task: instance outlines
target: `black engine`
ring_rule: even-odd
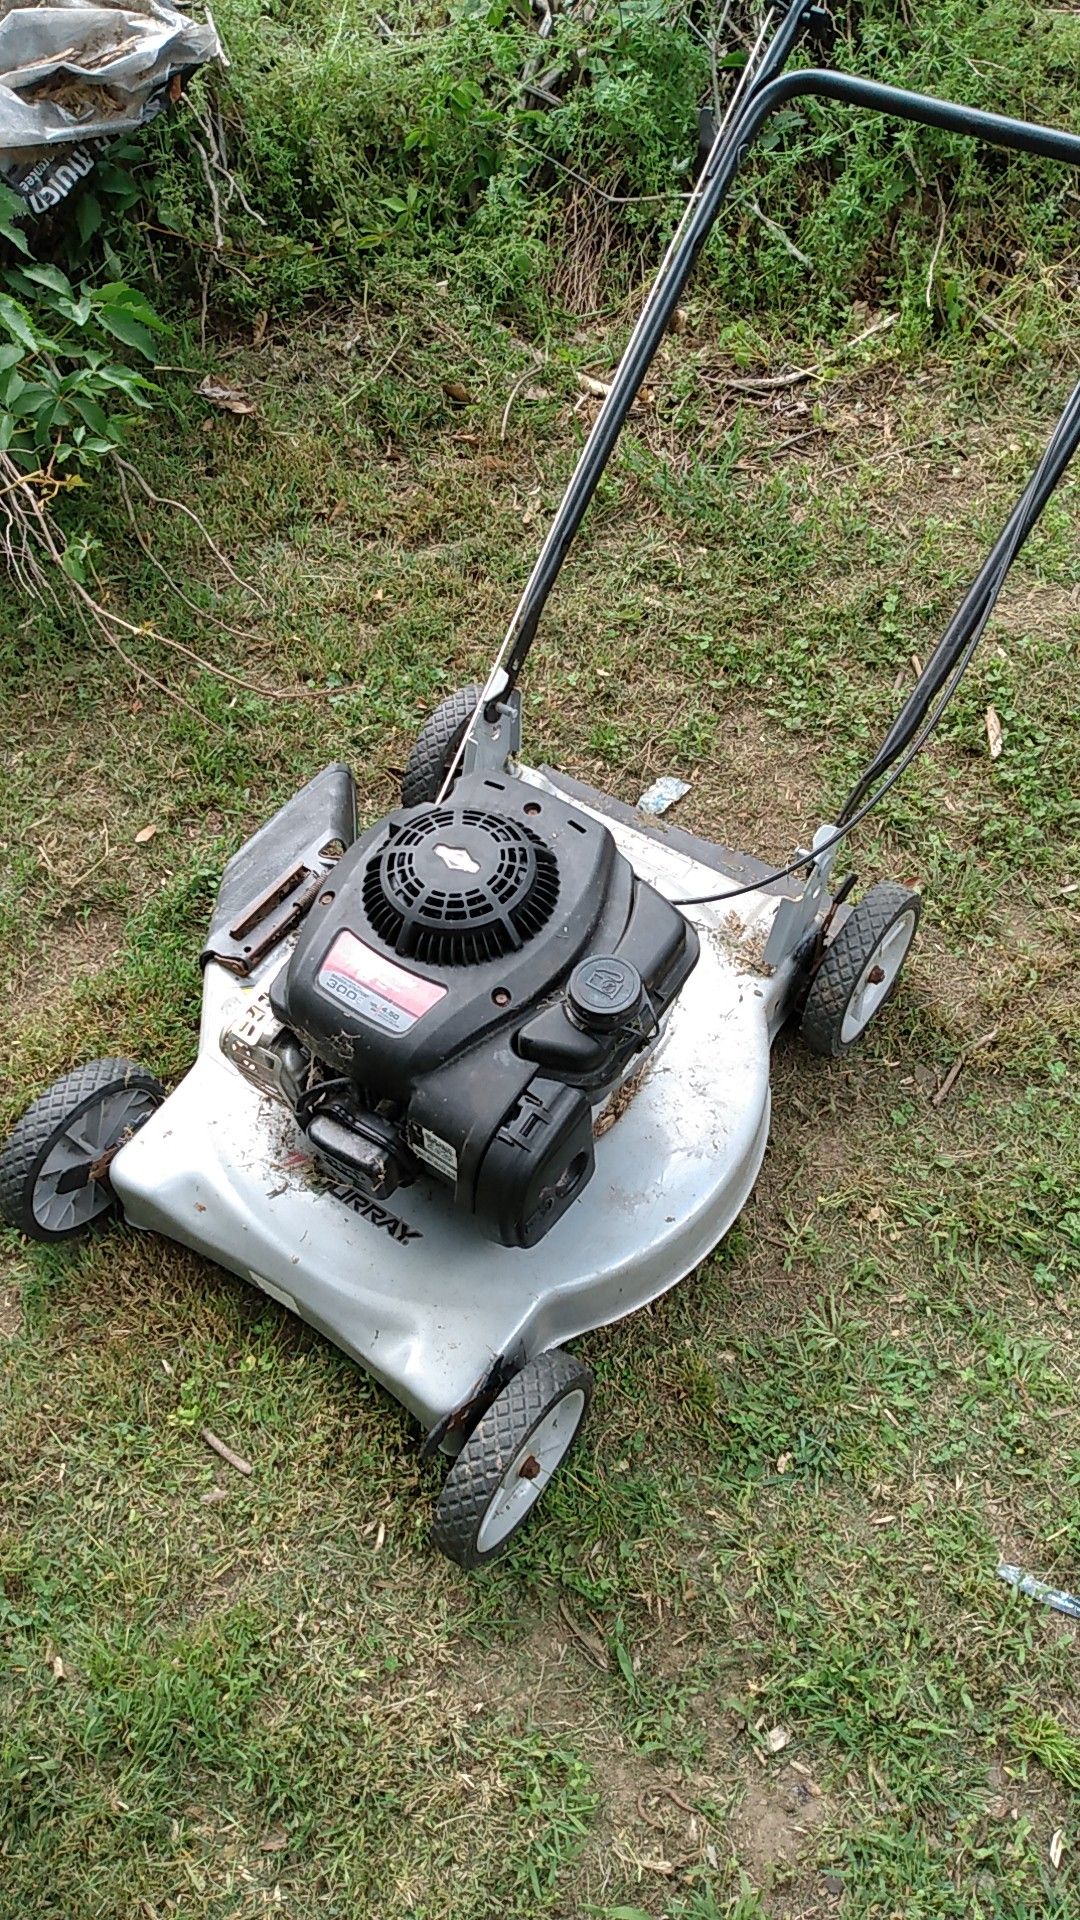
[[[291,1073],[297,1116],[321,1159],[342,1177],[380,1197],[422,1169],[447,1184],[484,1233],[510,1247],[535,1245],[582,1190],[593,1172],[593,1112],[650,1042],[698,957],[697,935],[682,914],[636,876],[603,824],[521,781],[476,775],[460,780],[448,803],[398,810],[365,833],[343,854],[308,911],[295,951],[270,990],[274,1012],[297,1044]]]

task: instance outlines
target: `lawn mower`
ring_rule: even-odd
[[[783,103],[808,98],[900,117],[1080,167],[1080,138],[820,67],[788,68],[797,45],[825,40],[829,18],[813,0],[797,0],[755,44],[486,681],[451,693],[424,724],[408,758],[398,808],[360,829],[353,775],[341,764],[322,770],[228,861],[203,953],[203,1007],[196,1063],[172,1093],[127,1059],[100,1060],[73,1071],[34,1102],[0,1156],[0,1212],[33,1239],[59,1241],[120,1210],[131,1226],[164,1234],[256,1285],[334,1342],[405,1405],[449,1464],[434,1519],[434,1543],[465,1568],[492,1561],[516,1535],[579,1434],[593,1392],[590,1370],[567,1344],[657,1299],[714,1250],[747,1201],[767,1147],[772,1041],[792,1021],[815,1054],[838,1057],[856,1043],[895,990],[920,917],[918,893],[884,882],[856,901],[831,879],[840,848],[926,743],[970,660],[1010,567],[1080,440],[1080,384],[1072,395],[1029,483],[888,733],[839,813],[780,869],[649,817],[562,773],[520,760],[520,678],[546,600],[703,243],[758,132]]]

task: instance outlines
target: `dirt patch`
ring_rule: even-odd
[[[35,951],[21,956],[16,974],[5,984],[6,1019],[22,1024],[56,1002],[57,995],[71,986],[78,978],[99,974],[114,957],[120,946],[122,922],[119,915],[97,910],[86,916],[65,915],[46,926]]]
[[[695,1803],[700,1794],[674,1774],[664,1773],[623,1738],[610,1717],[597,1663],[604,1657],[602,1641],[597,1640],[597,1662],[585,1658],[562,1634],[559,1621],[539,1622],[524,1643],[493,1661],[489,1647],[454,1663],[454,1692],[460,1688],[467,1717],[486,1711],[511,1720],[523,1731],[541,1728],[546,1736],[569,1736],[587,1762],[599,1803],[581,1867],[589,1884],[599,1891],[615,1879],[632,1885],[665,1884],[685,1869],[717,1855],[707,1818]]]
[[[22,1309],[21,1290],[15,1286],[0,1286],[0,1339],[14,1339],[22,1329]]]
[[[815,1829],[826,1814],[826,1799],[807,1776],[790,1767],[777,1774],[750,1781],[744,1796],[731,1821],[731,1836],[739,1862],[757,1885],[767,1882],[775,1869],[794,1866],[811,1845]]]

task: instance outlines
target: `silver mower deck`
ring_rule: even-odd
[[[286,1107],[254,1086],[222,1052],[222,1035],[244,1017],[287,956],[283,947],[247,982],[214,963],[206,967],[198,1058],[187,1077],[113,1159],[110,1178],[130,1224],[167,1235],[259,1286],[346,1351],[409,1408],[427,1430],[441,1430],[506,1360],[514,1364],[636,1310],[682,1279],[716,1246],[745,1204],[764,1156],[770,1117],[769,1062],[771,1041],[786,1014],[794,970],[790,954],[772,969],[763,956],[782,895],[762,890],[740,898],[738,916],[712,905],[687,910],[702,935],[702,954],[649,1058],[597,1119],[596,1172],[581,1197],[535,1249],[507,1249],[483,1239],[436,1182],[421,1178],[382,1205],[344,1187],[320,1186],[307,1143]],[[638,874],[673,899],[717,888],[717,868],[685,850],[689,837],[631,825],[605,804],[601,816]],[[573,784],[522,769],[520,776],[590,811]]]

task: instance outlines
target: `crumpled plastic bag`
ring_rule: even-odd
[[[661,815],[690,791],[690,783],[673,776],[664,776],[657,779],[642,793],[637,803],[638,811],[657,816]]]
[[[0,0],[0,175],[40,214],[54,206],[91,170],[98,155],[121,134],[142,127],[162,110],[191,73],[222,53],[214,25],[196,23],[162,0],[134,0],[126,6],[97,5],[96,0],[54,0],[44,5],[23,4],[23,0]]]

